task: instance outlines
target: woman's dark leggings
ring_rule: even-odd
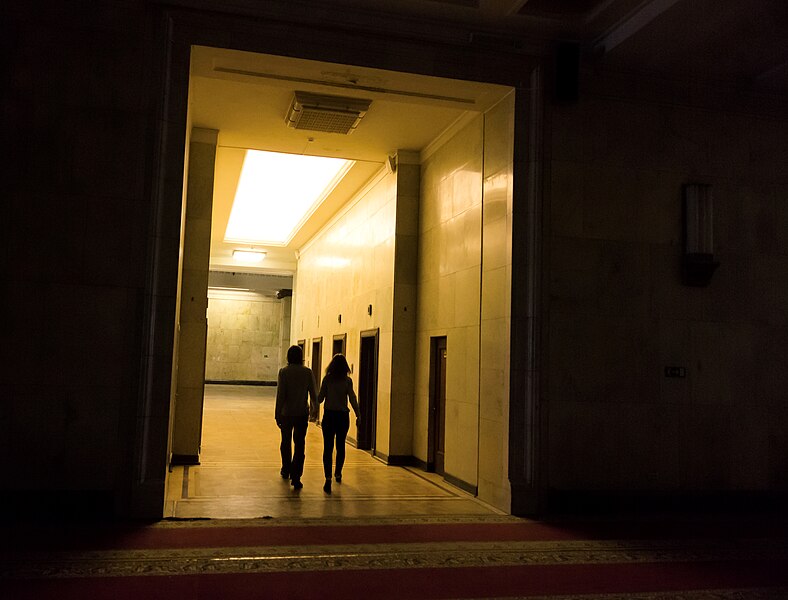
[[[335,441],[336,438],[336,464],[335,475],[341,475],[345,457],[345,442],[349,427],[349,412],[341,411],[325,411],[323,417],[321,424],[324,442],[324,448],[323,459],[325,478],[330,480],[332,476],[332,459]]]

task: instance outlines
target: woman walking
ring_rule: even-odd
[[[322,423],[322,430],[324,442],[323,464],[326,481],[323,489],[327,494],[331,494],[332,474],[332,462],[334,446],[336,442],[336,464],[334,475],[337,482],[341,482],[342,472],[345,456],[345,442],[349,427],[349,415],[348,400],[358,420],[359,408],[352,381],[348,375],[350,368],[344,355],[336,353],[329,364],[318,394],[318,405],[325,400],[325,405]]]

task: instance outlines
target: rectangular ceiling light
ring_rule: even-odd
[[[235,249],[232,254],[235,260],[242,263],[255,263],[262,262],[265,258],[267,252],[256,250],[249,250]]]
[[[341,159],[247,150],[225,235],[225,241],[272,245],[286,245],[298,230],[353,165],[353,161]]]
[[[342,134],[348,134],[353,132],[369,108],[372,100],[368,100],[346,97],[314,94],[306,92],[296,91],[286,118],[287,125],[292,128]]]

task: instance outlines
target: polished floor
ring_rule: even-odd
[[[441,477],[416,468],[388,466],[365,451],[361,451],[348,444],[342,483],[333,483],[331,496],[323,493],[322,432],[316,425],[310,424],[307,435],[307,448],[302,490],[296,492],[279,475],[279,433],[274,420],[275,387],[219,385],[206,385],[205,394],[201,461],[199,466],[173,467],[169,478],[165,517],[177,519],[321,518],[348,517],[468,516],[501,515],[499,511],[444,481]]]

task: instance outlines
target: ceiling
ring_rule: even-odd
[[[190,105],[192,125],[219,130],[211,259],[212,269],[259,270],[234,265],[230,257],[232,246],[222,241],[245,148],[354,159],[358,163],[287,247],[271,248],[262,270],[276,273],[293,273],[297,250],[384,164],[388,156],[398,150],[422,151],[434,139],[471,114],[489,107],[509,91],[505,87],[295,59],[200,47],[193,48]],[[493,0],[333,0],[329,3],[310,0],[290,0],[266,5],[295,19],[343,23],[351,13],[360,21],[389,30],[409,22],[422,31],[442,32],[448,22],[457,31],[488,35],[490,39],[523,41],[528,48],[547,50],[555,40],[578,42],[584,64],[608,71],[646,74],[679,81],[703,82],[780,96],[788,95],[788,3],[784,0]],[[283,122],[295,90],[372,99],[372,106],[352,135],[326,134],[286,128]]]
[[[368,181],[385,166],[388,157],[402,150],[420,152],[443,133],[465,120],[469,115],[484,111],[510,92],[510,87],[446,79],[206,47],[193,47],[192,57],[190,107],[192,126],[219,130],[215,173],[211,249],[211,269],[225,271],[291,273],[295,270],[297,251]],[[269,252],[260,267],[236,264],[231,251],[240,246],[223,241],[246,149],[350,159],[356,161],[355,165],[299,230],[287,246],[255,246]],[[296,90],[309,92],[369,99],[371,106],[355,131],[348,135],[292,129],[286,126],[285,118]]]
[[[651,74],[670,79],[701,79],[734,87],[788,93],[788,2],[780,0],[334,0],[328,3],[314,0],[287,0],[289,14],[296,14],[300,5],[308,15],[330,4],[320,16],[324,22],[330,19],[330,12],[342,16],[339,6],[365,13],[371,21],[378,15],[393,14],[404,20],[410,18],[414,28],[440,30],[443,23],[450,23],[474,34],[490,34],[485,40],[497,39],[501,44],[538,49],[558,40],[579,42],[586,58],[602,68]]]

